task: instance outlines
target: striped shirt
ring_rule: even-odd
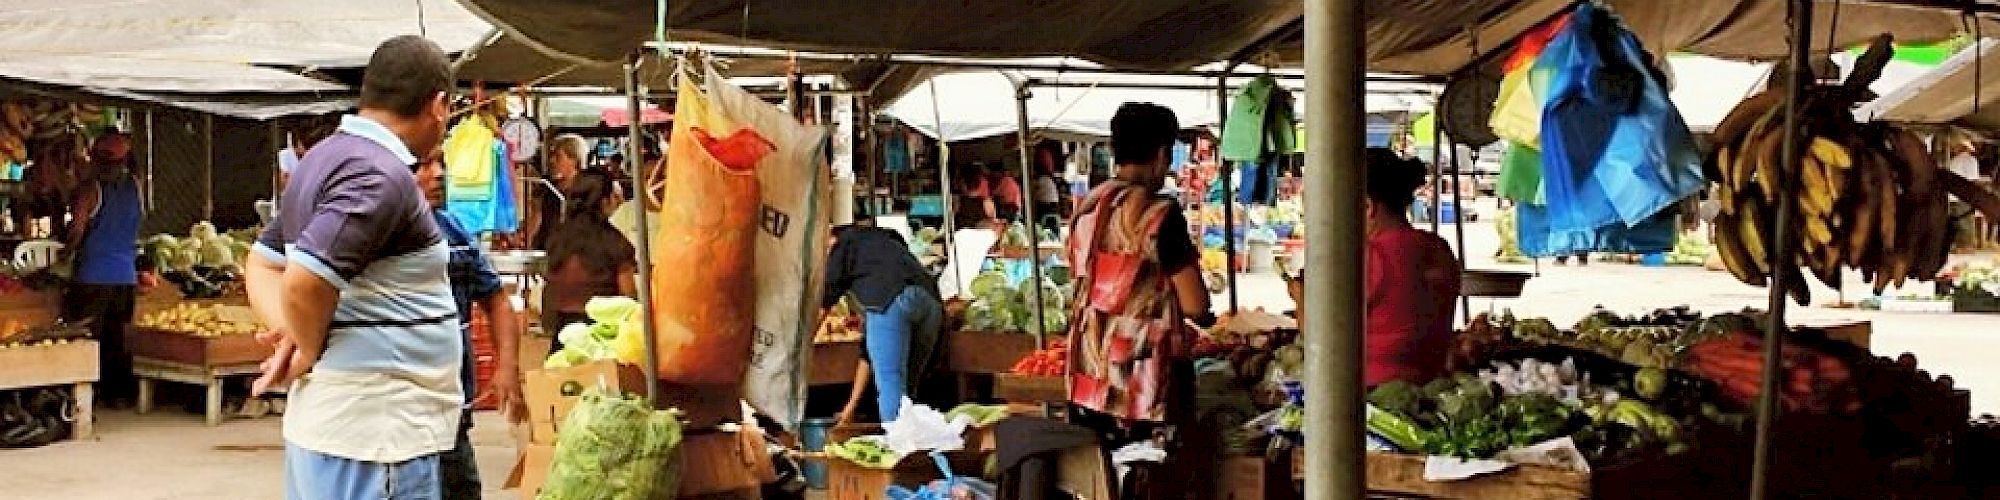
[[[298,166],[281,199],[280,216],[267,226],[254,249],[265,257],[288,266],[302,266],[339,290],[324,352],[312,371],[293,384],[284,424],[284,439],[304,449],[345,459],[394,464],[453,448],[464,393],[459,378],[463,354],[458,314],[447,273],[450,248],[442,236],[410,168],[417,160],[403,143],[378,122],[355,116],[344,117],[338,133],[315,146]]]

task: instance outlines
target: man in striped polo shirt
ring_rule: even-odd
[[[439,454],[453,448],[463,400],[460,373],[462,353],[457,312],[447,274],[449,252],[411,169],[418,162],[412,151],[430,151],[442,142],[450,81],[447,57],[435,44],[417,36],[391,38],[376,49],[364,74],[358,114],[344,118],[337,133],[314,146],[292,173],[275,219],[259,238],[246,273],[251,305],[275,332],[267,337],[278,345],[256,389],[290,383],[289,406],[284,418],[287,497],[292,500],[428,500],[440,497]]]

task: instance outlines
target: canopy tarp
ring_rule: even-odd
[[[455,71],[461,80],[516,84],[540,81],[541,86],[624,88],[623,61],[604,62],[546,54],[516,37],[502,35],[466,52]],[[900,66],[857,58],[834,60],[807,58],[789,62],[782,51],[737,47],[682,44],[669,44],[668,51],[679,51],[698,47],[708,53],[724,74],[734,77],[783,76],[794,72],[805,75],[831,75],[841,78],[851,89],[870,90],[880,104],[899,95],[914,81],[930,74],[922,67]],[[641,63],[639,79],[642,85],[655,89],[670,89],[673,63],[661,58],[649,58]]]
[[[1956,124],[1988,131],[2000,131],[2000,49],[2000,41],[1986,39],[1977,44],[1977,49],[1962,50],[1929,73],[1857,110],[1857,117],[1907,123]]]
[[[1023,79],[1062,86],[1031,86],[1028,107],[1030,128],[1045,137],[1102,139],[1110,136],[1109,122],[1118,107],[1127,102],[1149,102],[1171,108],[1184,129],[1218,123],[1216,80],[1209,78],[1181,76],[1101,74],[1064,74],[1037,71],[1031,72],[974,71],[943,74],[917,85],[887,108],[886,113],[926,135],[952,143],[1018,132],[1019,121],[1014,82]],[[1436,85],[1385,83],[1371,85],[1367,105],[1370,112],[1405,111],[1430,108],[1432,99],[1424,93],[1435,91]],[[1292,79],[1295,102],[1303,102],[1303,94]],[[1247,79],[1237,78],[1232,85],[1242,85]]]
[[[1177,70],[1217,60],[1275,55],[1282,61],[1298,61],[1303,4],[1294,0],[1132,0],[1121,2],[961,2],[945,8],[926,0],[862,0],[831,2],[816,0],[667,2],[668,39],[855,54],[897,53],[992,57],[1073,55],[1121,68]],[[1533,26],[1573,5],[1573,0],[1370,0],[1367,40],[1370,70],[1425,75],[1449,74],[1466,67]],[[1654,51],[1682,50],[1738,59],[1775,59],[1787,53],[1784,0],[1605,0]],[[616,62],[654,36],[656,2],[649,0],[587,0],[564,2],[533,0],[459,0],[469,8],[529,43],[572,57]],[[1956,35],[1962,25],[1956,12],[1886,4],[1823,0],[1815,13],[1813,40],[1845,48],[1887,31],[1907,42],[1946,40]]]
[[[337,2],[304,2],[281,0],[8,0],[0,15],[0,75],[42,83],[87,88],[116,88],[130,91],[195,93],[344,91],[336,84],[262,66],[304,66],[331,60],[366,60],[380,41],[396,35],[423,33],[450,51],[470,46],[492,28],[450,0],[352,0]]]

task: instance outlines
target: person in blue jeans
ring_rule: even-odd
[[[839,417],[840,422],[852,422],[861,399],[871,383],[877,392],[876,406],[881,422],[896,421],[903,399],[933,360],[938,347],[943,310],[934,279],[925,272],[899,233],[864,222],[834,229],[835,242],[827,260],[822,308],[832,308],[842,297],[851,295],[856,304],[864,310],[864,347],[850,398]]]

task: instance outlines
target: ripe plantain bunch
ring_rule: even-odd
[[[1781,89],[1775,88],[1742,102],[1715,130],[1717,149],[1706,166],[1721,209],[1711,228],[1711,237],[1727,270],[1744,283],[1761,286],[1784,279],[1794,300],[1804,306],[1811,300],[1803,275],[1809,273],[1831,288],[1840,289],[1844,267],[1857,268],[1878,294],[1892,283],[1900,287],[1907,278],[1933,279],[1945,264],[1950,244],[1948,199],[1939,177],[1950,173],[1940,171],[1922,139],[1914,133],[1877,123],[1856,124],[1851,109],[1865,94],[1891,52],[1885,35],[1858,61],[1855,71],[1844,84],[1809,86],[1800,118],[1799,162],[1783,162],[1784,118]],[[1773,263],[1765,250],[1781,199],[1797,198],[1797,211],[1789,232],[1797,250],[1791,263]],[[1782,188],[1785,179],[1796,179],[1795,192]]]
[[[89,126],[102,120],[104,113],[103,108],[94,104],[74,103],[48,99],[33,100],[8,100],[0,103],[0,164],[11,162],[26,164],[31,160],[28,144],[36,139],[51,139],[60,137],[64,134],[83,130]]]

